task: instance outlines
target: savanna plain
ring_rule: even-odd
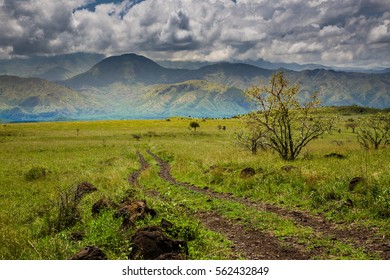
[[[0,259],[68,259],[87,246],[95,246],[101,249],[109,260],[135,258],[131,236],[140,228],[168,224],[163,233],[172,239],[185,241],[187,248],[180,253],[188,259],[390,259],[390,151],[387,145],[377,149],[365,149],[359,144],[353,131],[345,126],[349,119],[360,119],[360,113],[327,109],[326,114],[338,115],[334,131],[323,135],[305,147],[295,161],[284,161],[272,150],[260,151],[255,155],[236,144],[235,136],[245,125],[241,118],[221,119],[195,119],[199,126],[195,129],[188,127],[194,119],[176,117],[162,120],[146,120],[16,123],[2,124],[0,128]],[[124,226],[124,217],[117,215],[117,206],[126,201],[144,201],[152,211]],[[76,198],[74,192],[83,181],[95,187],[94,191]],[[98,200],[107,202],[98,214],[92,212],[93,206]]]

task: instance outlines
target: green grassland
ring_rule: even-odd
[[[113,211],[108,210],[98,217],[92,217],[91,206],[101,197],[108,197],[117,202],[129,194],[136,199],[145,199],[150,207],[156,210],[158,216],[137,222],[137,228],[147,224],[159,224],[162,217],[176,225],[176,237],[188,240],[190,259],[232,259],[231,241],[224,236],[208,229],[194,216],[199,211],[215,211],[226,217],[268,232],[280,239],[293,238],[308,249],[320,245],[326,249],[316,258],[329,259],[374,259],[379,257],[344,243],[337,242],[326,236],[316,234],[308,227],[301,227],[284,218],[272,213],[258,211],[235,201],[215,199],[208,204],[206,194],[191,192],[187,189],[172,185],[158,177],[159,166],[145,150],[150,150],[171,164],[173,176],[179,181],[188,182],[222,193],[230,193],[234,197],[238,197],[291,209],[297,209],[323,215],[330,221],[375,229],[381,235],[389,238],[390,226],[390,151],[388,146],[377,150],[365,150],[360,147],[353,132],[343,127],[348,118],[359,118],[358,113],[346,114],[343,110],[337,124],[341,131],[327,134],[308,145],[296,161],[286,163],[271,151],[263,151],[255,155],[235,145],[234,133],[244,127],[240,118],[211,120],[197,120],[200,125],[196,132],[188,128],[192,118],[172,118],[168,120],[140,120],[6,124],[0,127],[0,259],[67,259],[84,246],[97,245],[105,251],[109,259],[126,259],[129,252],[130,235],[136,230],[119,231],[121,221],[113,217]],[[99,190],[84,197],[79,204],[81,219],[72,226],[59,229],[54,225],[58,215],[58,199],[71,188],[85,181],[92,183]],[[140,167],[136,150],[144,154],[151,167],[141,174],[139,186],[131,186],[127,180],[128,176]],[[240,178],[240,171],[247,167],[253,167],[258,172],[252,178]],[[349,181],[356,176],[365,178],[352,192],[349,188]],[[346,155],[345,159],[325,158],[331,152]],[[85,234],[83,240],[75,240],[71,237],[78,232]],[[297,167],[288,173],[280,169],[286,165]],[[225,126],[227,130],[220,130],[217,126]],[[352,201],[354,205],[348,205],[347,201]]]

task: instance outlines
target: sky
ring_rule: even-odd
[[[325,65],[347,67],[390,67],[390,0],[384,0],[200,0],[196,1],[184,0],[54,0],[0,0],[0,58],[4,59],[13,57],[62,54],[78,52],[92,52],[114,55],[126,53],[138,53],[153,59],[204,61],[254,60],[259,59],[275,62],[317,63]]]

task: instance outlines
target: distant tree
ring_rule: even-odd
[[[199,123],[198,123],[194,121],[190,123],[190,128],[194,129],[195,133],[196,132],[196,128],[200,127]]]
[[[355,121],[353,118],[350,118],[345,125],[346,129],[347,129],[351,128],[353,133],[355,133],[355,129],[358,127],[358,123],[356,122]]]
[[[360,123],[357,132],[357,138],[359,142],[363,147],[368,149],[371,148],[378,149],[381,145],[385,145],[390,144],[390,114],[379,114],[365,117],[360,121]]]
[[[345,127],[346,129],[350,128],[352,129],[352,133],[355,133],[355,129],[359,126],[359,124],[355,122],[349,122],[345,124]]]
[[[320,104],[316,94],[313,94],[309,101],[301,105],[298,101],[297,95],[300,91],[299,84],[291,85],[285,77],[283,72],[279,72],[272,76],[268,85],[262,84],[249,88],[245,92],[249,99],[258,106],[258,110],[249,114],[247,124],[257,130],[259,135],[264,135],[264,145],[269,147],[274,150],[285,160],[295,160],[303,148],[312,141],[316,139],[324,133],[331,130],[334,122],[333,118],[324,115],[315,110]]]

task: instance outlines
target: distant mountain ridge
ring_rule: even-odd
[[[22,77],[41,77],[53,81],[57,81],[67,79],[73,76],[84,72],[91,68],[94,65],[105,58],[105,56],[101,54],[91,53],[72,53],[74,54],[69,54],[50,56],[36,56],[25,58],[4,59],[0,60],[0,75],[10,75]],[[59,72],[60,68],[64,72]]]
[[[92,103],[79,93],[70,89],[39,78],[23,78],[4,75],[0,77],[0,119],[4,119],[9,121],[54,120],[61,118],[71,118],[84,115],[91,113],[95,113],[91,109]]]
[[[105,59],[95,65],[89,70],[66,81],[65,84],[73,87],[92,86],[97,87],[106,86],[110,84],[118,82],[125,83],[136,83],[151,84],[168,83],[174,81],[170,77],[180,75],[180,73],[186,70],[166,69],[155,62],[145,57],[134,54],[126,54],[119,56],[113,56]]]
[[[62,118],[87,119],[162,118],[178,115],[205,117],[227,117],[248,112],[254,108],[244,97],[244,89],[257,84],[261,81],[268,82],[271,76],[278,71],[283,70],[291,83],[301,84],[300,100],[305,100],[314,92],[319,92],[324,106],[356,105],[383,108],[390,108],[390,74],[386,72],[373,74],[337,71],[322,69],[295,71],[285,69],[271,70],[243,63],[222,62],[213,64],[208,64],[196,69],[179,69],[167,68],[146,57],[132,53],[116,56],[112,56],[100,60],[84,72],[61,81],[50,83],[41,79],[27,79],[5,76],[0,76],[0,119],[7,120],[54,119],[58,116]],[[41,78],[51,79],[66,78],[75,72],[65,67],[59,66],[40,74]],[[9,96],[12,91],[14,97]]]

